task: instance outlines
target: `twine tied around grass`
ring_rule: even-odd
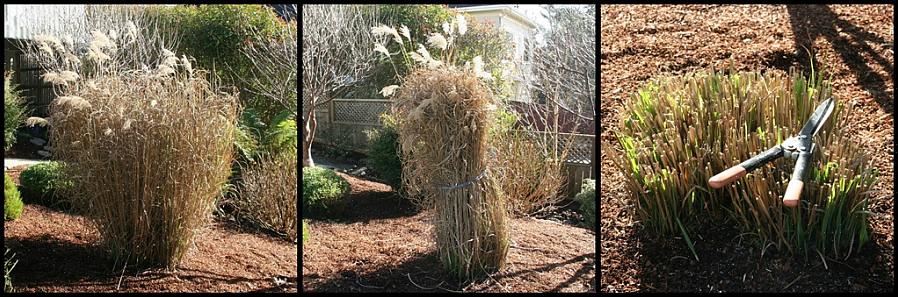
[[[485,169],[481,171],[481,172],[478,176],[471,180],[461,183],[456,183],[444,186],[438,186],[439,189],[444,190],[451,190],[466,187],[472,186],[474,183],[480,180],[484,177],[486,173],[486,169]]]

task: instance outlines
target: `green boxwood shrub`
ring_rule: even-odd
[[[23,203],[21,199],[20,193],[12,179],[8,174],[4,173],[4,193],[5,199],[4,208],[5,220],[14,220],[20,217],[24,207]]]
[[[402,181],[402,165],[399,152],[398,132],[396,128],[396,120],[393,116],[386,114],[381,115],[382,128],[372,131],[368,136],[368,164],[376,173],[379,178],[383,180],[397,192],[402,193],[401,189]]]
[[[580,201],[580,208],[581,212],[584,217],[584,224],[591,229],[595,230],[596,195],[595,192],[595,179],[584,179],[580,193],[576,195],[576,200]]]
[[[73,187],[73,182],[65,178],[62,171],[63,163],[53,161],[49,162],[36,164],[29,167],[21,173],[20,180],[22,193],[26,201],[51,207],[67,208],[72,207],[70,203],[60,195],[60,191]]]
[[[332,170],[320,167],[303,167],[302,185],[303,193],[303,214],[309,214],[318,212],[331,210],[335,208],[339,208],[340,203],[340,199],[349,189],[349,183],[343,178],[338,175]]]
[[[26,112],[25,106],[18,91],[14,90],[15,85],[10,84],[11,75],[6,75],[4,82],[4,151],[9,150],[16,141],[16,131],[19,126],[22,125]]]

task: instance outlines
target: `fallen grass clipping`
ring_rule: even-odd
[[[815,138],[816,147],[799,207],[793,209],[783,206],[782,201],[795,161],[784,157],[754,171],[732,184],[721,189],[711,189],[706,183],[710,177],[767,149],[798,133],[817,105],[832,95],[832,85],[814,72],[807,78],[795,72],[737,73],[731,69],[729,73],[715,72],[655,79],[644,86],[623,105],[621,124],[613,130],[620,147],[611,150],[614,162],[624,173],[627,187],[634,196],[637,211],[635,215],[649,231],[662,236],[682,235],[696,259],[699,258],[688,235],[688,225],[706,216],[718,223],[728,218],[760,246],[770,245],[792,254],[803,253],[807,257],[809,250],[835,257],[848,257],[870,240],[868,203],[869,191],[879,174],[869,166],[867,154],[861,150],[844,129],[847,115],[854,112],[852,105],[839,101],[830,118]]]

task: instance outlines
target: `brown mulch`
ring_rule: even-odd
[[[326,219],[309,219],[310,239],[303,247],[303,292],[439,292],[454,291],[477,292],[596,292],[595,263],[595,233],[587,229],[539,219],[513,219],[510,223],[510,235],[516,246],[509,250],[506,268],[492,275],[469,284],[459,284],[453,281],[442,271],[433,240],[431,213],[416,211],[414,207],[391,192],[389,186],[340,173],[351,184],[351,191],[346,198],[348,202],[347,210],[339,214],[332,214]]]
[[[98,244],[99,234],[84,217],[67,214],[37,205],[26,204],[24,212],[18,220],[4,223],[5,245],[14,253],[18,263],[12,271],[13,285],[17,292],[297,292],[297,245],[284,239],[264,235],[257,231],[246,230],[229,222],[216,221],[198,232],[195,246],[189,250],[175,272],[166,272],[161,269],[131,269],[112,271],[113,262]]]
[[[893,5],[601,5],[601,14],[601,213],[601,292],[772,292],[888,292],[894,290],[893,201],[893,82]],[[732,61],[736,69],[748,71],[763,70],[786,71],[793,65],[809,74],[808,57],[802,45],[816,52],[816,58],[833,73],[834,96],[843,102],[853,102],[858,106],[844,129],[855,135],[855,139],[870,156],[872,165],[880,172],[879,182],[874,186],[870,201],[872,241],[852,258],[822,261],[817,254],[793,257],[778,254],[772,247],[764,253],[754,245],[739,241],[739,232],[730,226],[707,225],[692,229],[702,230],[692,236],[700,259],[696,261],[680,238],[656,238],[640,230],[633,218],[634,208],[631,193],[623,187],[625,177],[612,163],[608,150],[620,149],[609,128],[619,124],[618,109],[625,98],[652,77],[728,67]]]

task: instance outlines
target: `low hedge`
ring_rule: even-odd
[[[20,193],[12,179],[8,174],[4,173],[4,194],[5,198],[4,209],[5,220],[7,221],[16,219],[20,217],[24,207],[23,201],[21,199]]]
[[[21,191],[26,202],[65,209],[71,208],[71,204],[68,200],[61,196],[61,191],[73,187],[73,182],[63,176],[63,163],[52,161],[50,162],[40,163],[30,166],[20,174]]]
[[[580,202],[580,208],[581,212],[584,217],[584,224],[591,229],[595,230],[595,216],[596,206],[595,183],[595,179],[584,179],[580,193],[576,195],[576,199]]]
[[[345,179],[338,175],[332,170],[320,167],[303,167],[303,181],[302,185],[303,193],[303,215],[317,213],[339,209],[341,205],[341,199],[344,194],[349,191],[349,184]]]

